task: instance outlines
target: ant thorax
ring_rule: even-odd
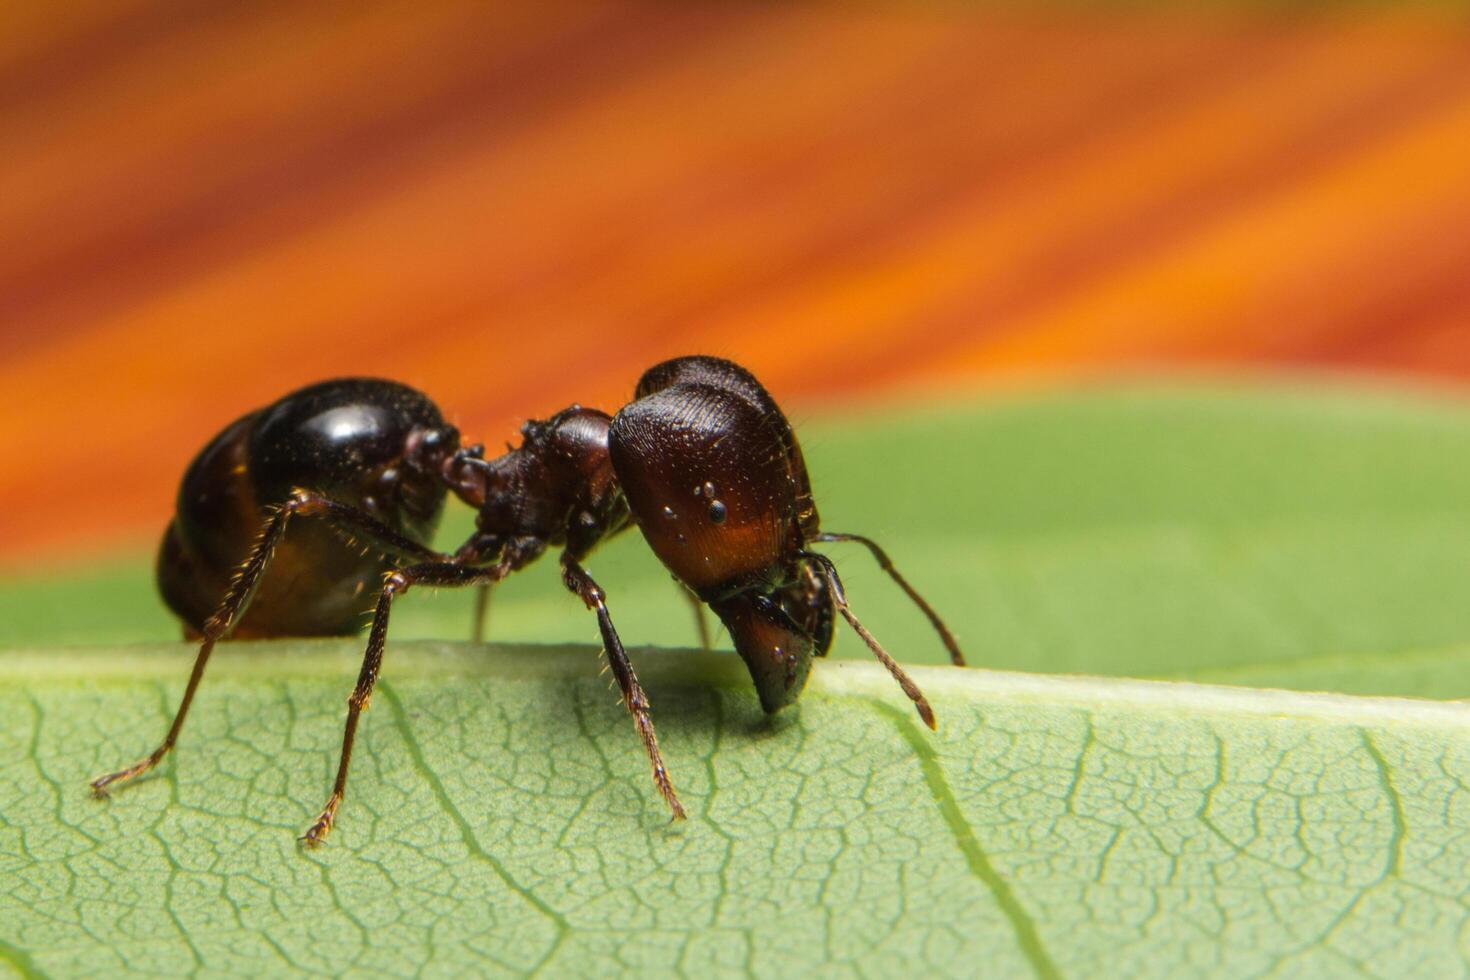
[[[532,538],[548,545],[566,545],[581,555],[598,541],[628,524],[627,504],[617,484],[608,450],[609,416],[602,412],[573,405],[547,420],[531,420],[522,425],[522,444],[491,460],[464,460],[475,473],[466,496],[478,505],[477,526],[481,536],[507,541]]]

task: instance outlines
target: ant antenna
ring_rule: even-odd
[[[818,542],[850,542],[865,545],[879,565],[922,611],[938,634],[949,653],[954,666],[966,666],[966,661],[952,633],[936,612],[896,569],[886,553],[876,542],[860,535],[844,533],[820,533],[812,539]]]
[[[859,621],[848,605],[840,578],[831,560],[827,556],[814,552],[800,551],[799,556],[812,560],[820,567],[829,587],[833,602],[846,620],[864,641],[876,658],[887,669],[914,704],[919,715],[932,731],[937,725],[933,711],[922,692],[872,634]]]

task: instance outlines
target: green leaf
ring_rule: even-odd
[[[1458,704],[936,668],[914,670],[941,717],[937,734],[924,730],[888,677],[869,662],[822,662],[798,711],[766,720],[733,656],[638,649],[688,644],[694,627],[666,575],[631,534],[595,555],[595,570],[651,697],[665,755],[692,820],[670,827],[626,715],[598,671],[595,648],[523,645],[593,640],[595,625],[543,562],[496,593],[491,632],[506,648],[406,641],[468,633],[468,596],[413,594],[397,613],[382,685],[362,729],[347,803],[330,846],[302,854],[294,840],[325,800],[359,642],[230,645],[217,655],[175,759],[105,804],[88,798],[84,779],[136,756],[161,734],[188,672],[189,652],[153,599],[146,554],[119,555],[85,576],[62,570],[0,589],[0,861],[0,961],[23,974],[230,972],[617,972],[1155,976],[1456,976],[1469,972],[1470,708]],[[1456,402],[1393,392],[1210,388],[1091,391],[800,425],[826,527],[872,534],[952,623],[975,663],[995,667],[1447,698],[1470,693],[1470,415]],[[903,661],[942,660],[939,642],[863,553],[833,546],[857,610]],[[845,634],[835,656],[867,657]],[[444,535],[464,534],[462,511]]]
[[[667,759],[693,819],[670,827],[628,720],[587,647],[490,650],[400,643],[366,722],[346,809],[329,847],[306,854],[294,840],[324,801],[355,644],[285,644],[222,651],[172,769],[99,803],[82,791],[85,777],[134,755],[162,730],[182,681],[177,648],[2,660],[4,740],[26,760],[0,775],[0,955],[27,973],[345,971],[443,974],[637,971],[915,974],[1051,976],[1460,975],[1470,927],[1470,718],[1460,705],[926,668],[915,670],[942,722],[929,734],[879,667],[824,662],[796,715],[767,723],[733,657],[648,651],[635,658],[653,701]]]

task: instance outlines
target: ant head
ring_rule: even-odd
[[[702,383],[680,382],[645,396],[624,407],[614,419],[609,435],[609,450],[630,509],[654,552],[679,579],[708,601],[733,592],[784,582],[800,538],[794,518],[797,487],[785,448],[764,414],[740,395]]]
[[[796,498],[796,519],[805,537],[817,533],[820,521],[814,504],[802,451],[788,421],[775,401],[760,382],[746,368],[726,359],[704,355],[691,355],[664,361],[648,369],[641,377],[635,390],[635,398],[642,399],[674,386],[696,385],[719,390],[728,398],[742,400],[760,416],[766,439],[770,441],[772,449],[785,455]]]
[[[796,701],[805,686],[814,655],[826,652],[817,648],[817,640],[792,619],[776,596],[752,591],[735,594],[710,605],[724,624],[739,654],[746,664],[756,688],[763,709],[771,714]]]
[[[646,370],[635,387],[635,398],[642,398],[676,384],[702,384],[733,392],[768,413],[779,410],[760,382],[745,368],[729,360],[707,355],[689,355],[666,360]]]

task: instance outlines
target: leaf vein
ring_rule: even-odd
[[[1011,925],[1021,952],[1041,980],[1057,980],[1061,975],[1042,943],[1035,923],[1015,896],[1009,885],[994,868],[954,797],[931,742],[917,728],[909,713],[878,700],[868,700],[878,713],[889,719],[916,754],[925,780],[945,822],[951,831],[971,871],[990,891],[999,908]]]
[[[430,788],[441,808],[456,826],[467,848],[475,858],[490,867],[503,883],[517,893],[526,903],[551,922],[556,931],[555,939],[535,968],[528,972],[533,974],[551,960],[571,930],[569,924],[563,916],[528,888],[519,883],[496,857],[483,847],[468,821],[452,800],[437,774],[428,764],[408,722],[406,713],[400,700],[391,685],[380,679],[378,683],[378,690],[392,713],[395,726],[400,731],[411,760]]]
[[[1406,836],[1406,819],[1401,798],[1393,782],[1390,768],[1385,758],[1367,729],[1362,729],[1361,734],[1365,749],[1375,765],[1382,788],[1389,805],[1392,818],[1392,833],[1388,848],[1388,855],[1383,878],[1399,877],[1403,864],[1403,852]]]
[[[0,938],[0,962],[11,966],[23,980],[46,980],[48,975],[35,965],[29,954],[12,944]]]

